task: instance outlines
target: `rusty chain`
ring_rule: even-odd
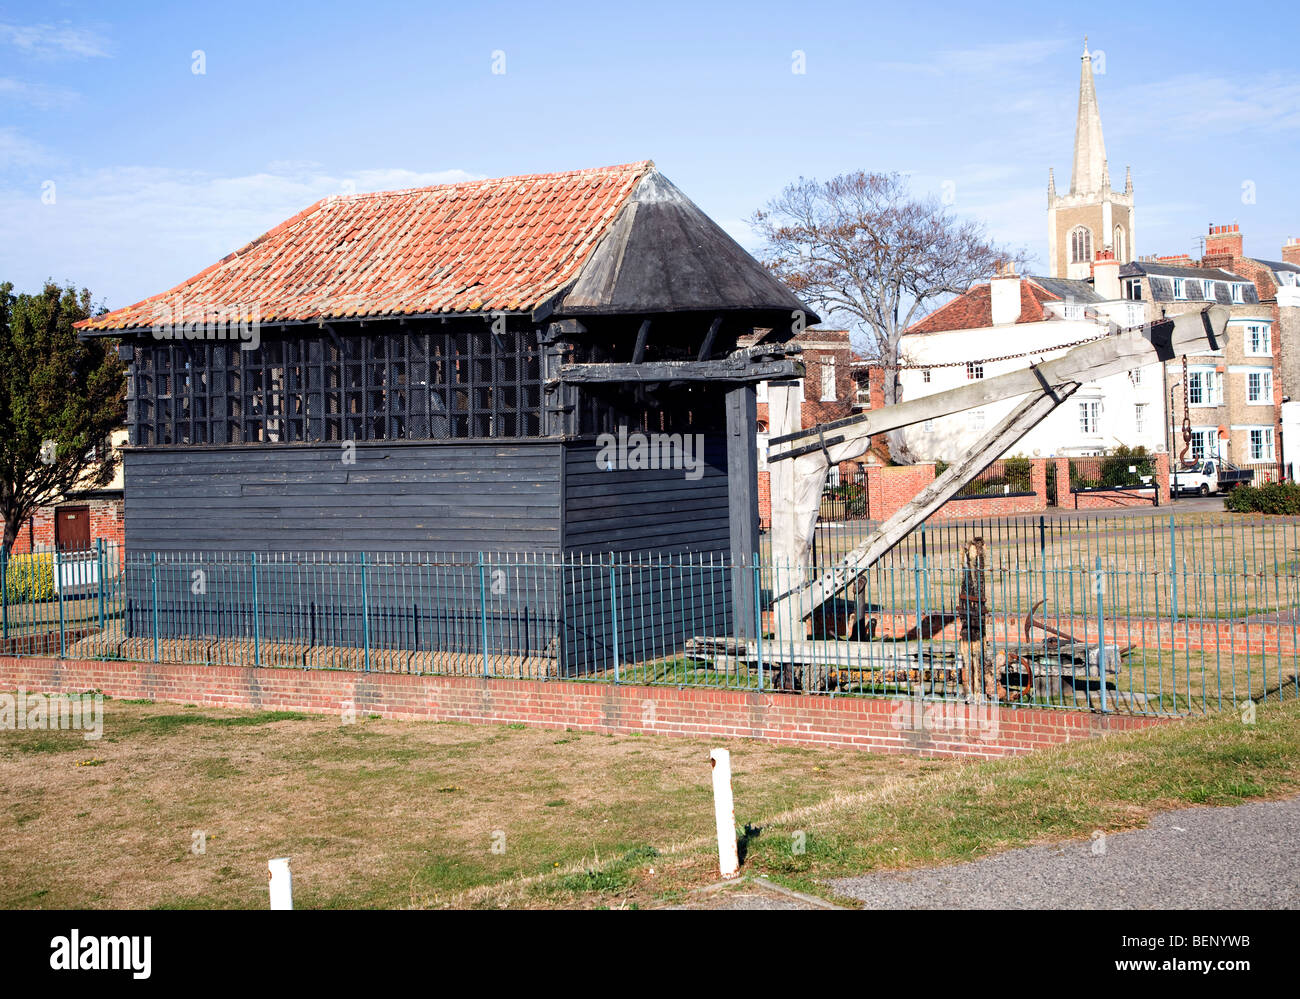
[[[1183,354],[1182,359],[1183,417],[1181,435],[1184,442],[1184,447],[1179,455],[1179,459],[1184,468],[1194,468],[1198,461],[1194,458],[1188,459],[1188,453],[1191,447],[1193,436],[1192,426],[1190,416],[1188,374],[1188,363],[1187,356]]]

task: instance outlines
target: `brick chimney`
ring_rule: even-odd
[[[991,319],[994,326],[1013,324],[1017,321],[1022,311],[1020,278],[1016,274],[1014,263],[1007,263],[998,267],[997,275],[990,281]]]
[[[1284,262],[1300,266],[1300,238],[1293,238],[1288,240],[1282,249],[1282,257]]]
[[[1206,239],[1203,266],[1231,269],[1237,260],[1243,257],[1243,237],[1237,224],[1219,226],[1211,225]]]
[[[1114,301],[1121,299],[1120,281],[1119,277],[1120,265],[1111,248],[1107,247],[1098,251],[1092,267],[1093,285],[1097,294],[1107,301]]]

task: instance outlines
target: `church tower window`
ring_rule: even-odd
[[[1070,233],[1071,263],[1089,263],[1092,259],[1092,238],[1090,230],[1084,226],[1078,226]]]

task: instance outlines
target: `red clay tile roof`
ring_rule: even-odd
[[[295,321],[375,315],[532,310],[572,281],[651,164],[646,161],[597,169],[501,178],[424,188],[325,198],[168,292],[77,324],[85,330],[145,329],[158,321],[160,311],[180,299],[186,309],[258,310],[261,321]]]
[[[991,291],[988,283],[975,287],[942,306],[904,331],[906,335],[992,327]],[[1020,282],[1021,298],[1021,312],[1015,323],[1027,323],[1043,321],[1046,315],[1043,304],[1060,298],[1026,278]]]

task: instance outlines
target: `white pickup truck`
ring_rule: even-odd
[[[1171,474],[1171,487],[1175,493],[1193,493],[1205,496],[1215,493],[1227,492],[1242,484],[1249,484],[1253,481],[1254,473],[1251,469],[1240,468],[1228,462],[1206,459],[1192,469],[1176,468]]]
[[[1177,467],[1177,462],[1171,474],[1171,494],[1193,493],[1205,496],[1219,492],[1219,470],[1215,461],[1207,459],[1191,469]]]
[[[1218,492],[1220,488],[1218,469],[1214,460],[1207,460],[1198,464],[1193,468],[1181,468],[1176,465],[1170,475],[1169,486],[1172,494],[1189,493],[1205,496]],[[1143,475],[1139,477],[1144,486],[1152,486],[1153,475]]]

